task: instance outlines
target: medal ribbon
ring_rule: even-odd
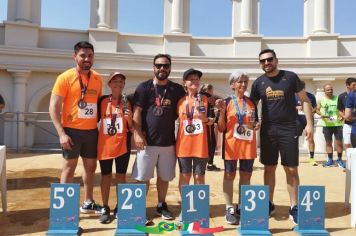
[[[168,86],[165,87],[164,92],[162,98],[161,96],[158,92],[158,89],[156,83],[153,83],[155,91],[155,103],[157,107],[160,107],[161,106],[166,95],[167,89]]]
[[[85,86],[81,78],[81,75],[79,71],[77,70],[79,69],[76,69],[77,75],[79,79],[81,91],[81,99],[84,99],[85,94],[89,85],[90,78],[91,74],[91,71],[89,71],[88,76],[87,83]]]
[[[119,105],[121,101],[120,100],[122,99],[119,99],[115,107],[115,112],[113,115],[112,110],[112,99],[113,101],[112,95],[110,95],[109,100],[109,107],[111,122],[111,127],[114,127],[115,125],[117,115],[119,107]]]
[[[242,97],[243,101],[242,109],[241,113],[237,102],[236,96],[234,95],[232,95],[232,97],[234,105],[236,111],[236,115],[238,119],[239,126],[242,126],[243,124],[243,119],[246,114],[246,101],[244,96]]]
[[[195,108],[195,97],[192,105],[192,107],[191,111],[189,111],[189,107],[188,96],[186,96],[186,114],[188,119],[188,123],[191,124],[192,124],[193,117]]]

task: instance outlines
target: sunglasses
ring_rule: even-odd
[[[272,62],[274,59],[274,57],[268,57],[270,58],[261,59],[259,60],[260,64],[264,64],[267,60],[267,62]]]
[[[154,64],[154,65],[157,69],[161,69],[163,67],[165,69],[169,69],[171,65],[169,64]]]

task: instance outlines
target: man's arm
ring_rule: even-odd
[[[142,108],[138,106],[134,106],[133,122],[134,132],[134,139],[135,145],[138,150],[141,150],[145,148],[143,147],[147,145],[146,140],[142,132],[142,115],[141,117],[142,112]]]
[[[345,108],[345,120],[351,121],[355,120],[356,117],[352,117],[352,108]]]
[[[306,133],[306,139],[309,140],[313,138],[314,129],[313,124],[313,118],[312,107],[309,99],[305,91],[303,90],[301,90],[301,91],[297,93],[301,101],[303,108],[303,109],[307,122],[306,129],[305,127]]]
[[[65,132],[61,124],[61,115],[60,115],[62,103],[62,97],[54,94],[52,93],[51,95],[49,109],[50,116],[54,125],[55,128],[59,136],[60,142],[61,147],[63,147],[63,149],[71,149],[71,145],[73,145],[73,143],[71,139]]]

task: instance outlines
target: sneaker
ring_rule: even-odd
[[[236,204],[235,214],[238,219],[239,219],[241,214],[240,215],[241,210],[239,204]]]
[[[334,161],[332,159],[328,159],[328,161],[323,164],[323,167],[329,167],[334,166]]]
[[[110,223],[111,218],[110,217],[110,208],[108,206],[104,206],[101,211],[101,215],[99,219],[100,223],[105,224]]]
[[[82,206],[80,208],[80,212],[83,213],[95,213],[100,214],[102,209],[102,208],[103,207],[98,204],[93,200],[91,200],[93,201],[89,203],[83,202]]]
[[[162,219],[167,220],[172,220],[175,218],[171,215],[173,214],[168,210],[168,206],[167,206],[166,202],[163,202],[161,207],[156,206],[158,207],[157,208],[156,213],[157,215],[162,217]]]
[[[235,214],[233,207],[228,207],[230,208],[226,209],[225,218],[227,223],[231,225],[233,225],[237,224],[238,220]]]
[[[145,222],[145,226],[153,226],[154,224],[153,220],[147,217]]]
[[[269,216],[271,217],[275,212],[275,207],[274,202],[273,204],[270,200],[269,202]]]
[[[289,210],[289,217],[293,222],[296,226],[298,223],[298,208],[296,205],[294,206],[290,209]]]
[[[314,158],[310,158],[309,160],[309,164],[311,164],[313,166],[317,166],[318,165],[316,161],[315,162]]]
[[[336,162],[338,166],[339,167],[343,169],[347,168],[346,167],[343,161],[340,159],[341,160],[337,160]]]
[[[218,168],[215,164],[208,164],[207,167],[207,171],[219,171],[222,169]]]
[[[116,220],[117,218],[117,203],[114,209],[113,216]]]

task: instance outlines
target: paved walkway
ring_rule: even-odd
[[[0,235],[44,235],[48,228],[50,183],[58,182],[61,168],[61,154],[34,154],[22,153],[18,154],[8,153],[7,158],[8,198],[8,212],[6,216],[0,212]],[[310,166],[307,161],[307,157],[303,154],[300,165],[300,177],[302,185],[324,185],[326,189],[326,202],[325,206],[326,220],[325,224],[328,231],[333,235],[344,235],[349,236],[356,235],[356,229],[350,229],[350,208],[346,208],[344,204],[344,188],[345,174],[342,169],[336,167],[324,168],[320,165],[325,155],[317,155],[316,160],[320,162],[318,167]],[[289,198],[286,190],[285,175],[280,165],[277,170],[277,181],[275,193],[276,214],[270,220],[270,229],[273,235],[297,235],[291,231],[293,224],[288,218],[288,212]],[[211,217],[210,222],[211,227],[224,226],[226,231],[215,235],[237,235],[234,227],[225,223],[224,217],[225,207],[222,192],[222,185],[223,171],[218,172],[207,172],[206,181],[210,186]],[[81,215],[80,225],[84,230],[84,235],[113,235],[116,227],[116,220],[106,225],[100,224],[96,215]],[[177,185],[178,177],[170,184],[167,202],[176,217],[180,208],[178,202],[180,198]],[[156,200],[156,186],[152,183],[148,198],[147,207],[148,215],[154,217]],[[263,184],[263,169],[261,164],[256,160],[251,184]],[[95,199],[101,203],[99,183],[101,178],[98,169],[95,184]],[[115,191],[112,187],[110,203],[111,208],[115,207]],[[82,166],[80,162],[76,174],[76,182],[80,182]],[[216,163],[219,167],[223,166],[222,160],[216,156]],[[130,160],[129,173],[133,163],[134,155]],[[160,221],[159,217],[154,219],[156,224]],[[233,199],[237,199],[237,191]],[[134,181],[129,178],[130,182]]]

